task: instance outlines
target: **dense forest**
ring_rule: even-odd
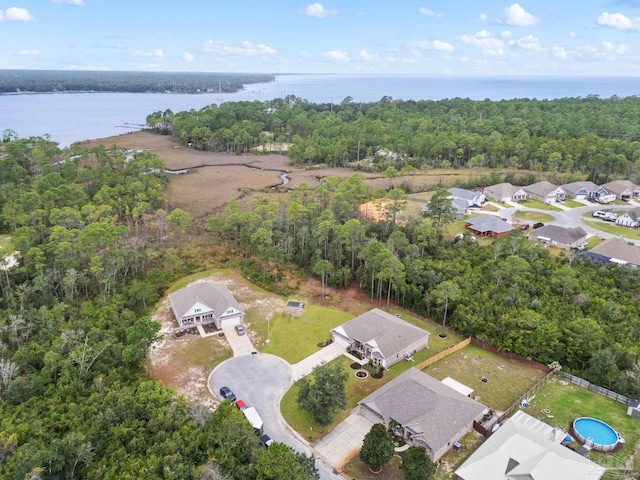
[[[34,92],[38,93],[65,92],[121,92],[144,93],[195,93],[216,92],[231,93],[241,90],[245,84],[262,83],[274,81],[275,77],[269,74],[235,73],[151,72],[95,71],[9,70],[0,70],[0,93]]]
[[[548,364],[557,360],[565,369],[633,397],[640,396],[640,270],[622,266],[598,266],[581,260],[570,254],[559,259],[551,256],[546,248],[525,239],[519,230],[496,241],[490,246],[481,246],[469,239],[449,241],[442,234],[448,213],[432,219],[415,218],[399,226],[394,221],[395,214],[404,207],[406,196],[402,190],[374,191],[365,184],[359,174],[347,179],[325,178],[321,186],[311,189],[303,187],[290,192],[286,199],[270,200],[260,196],[252,198],[243,209],[235,201],[228,204],[222,215],[209,219],[209,228],[220,241],[227,241],[249,260],[256,262],[261,272],[255,279],[276,282],[286,262],[292,262],[334,287],[343,288],[356,279],[362,289],[384,306],[391,301],[442,322],[445,304],[448,310],[447,323],[463,335],[474,336],[502,349]],[[377,223],[358,218],[358,206],[369,198],[388,198],[388,219]]]
[[[613,176],[636,177],[635,164],[640,158],[640,124],[628,120],[640,117],[640,97],[602,99],[596,96],[553,100],[530,100],[476,101],[459,98],[436,101],[399,101],[386,97],[374,103],[355,103],[349,96],[338,104],[317,104],[292,96],[265,102],[236,102],[176,113],[169,111],[151,113],[147,119],[148,125],[157,131],[170,134],[179,142],[205,150],[244,153],[254,147],[271,143],[291,144],[287,153],[294,162],[322,163],[332,166],[345,166],[382,171],[389,167],[440,168],[509,167],[541,171],[575,172],[589,175],[594,181],[604,181]]]
[[[131,154],[99,147],[89,152],[75,147],[62,151],[44,139],[32,138],[0,143],[0,207],[3,229],[9,232],[20,259],[17,267],[0,269],[0,478],[17,480],[77,478],[144,479],[234,478],[238,480],[279,477],[302,480],[315,477],[313,460],[280,448],[266,451],[242,414],[225,401],[213,414],[200,405],[189,405],[161,383],[148,379],[143,367],[148,345],[158,339],[159,324],[146,316],[171,282],[203,266],[200,253],[197,260],[172,246],[173,227],[181,222],[178,210],[164,211],[162,162],[150,154]]]

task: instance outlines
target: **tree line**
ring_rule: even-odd
[[[614,176],[636,176],[635,164],[640,157],[640,125],[627,119],[640,116],[640,97],[602,99],[596,96],[550,100],[522,99],[495,101],[477,101],[459,98],[431,101],[394,100],[389,97],[370,103],[353,102],[350,96],[338,104],[318,104],[293,96],[262,102],[236,102],[176,113],[169,111],[152,113],[147,118],[148,125],[158,132],[171,134],[176,141],[204,150],[245,153],[258,146],[266,146],[272,143],[291,144],[287,153],[293,162],[342,166],[381,171],[391,166],[399,170],[407,166],[415,168],[516,168],[530,170],[589,174],[591,179],[603,182]]]
[[[0,70],[0,93],[34,92],[39,93],[66,92],[120,92],[143,93],[197,93],[212,92],[233,93],[241,90],[245,84],[272,82],[276,78],[270,74],[232,73],[165,72],[82,71],[40,70]]]
[[[115,478],[128,479],[271,479],[289,477],[296,480],[318,478],[313,459],[293,452],[280,443],[266,450],[242,414],[226,401],[213,414],[201,405],[188,403],[163,384],[149,379],[144,367],[150,345],[159,338],[159,324],[146,316],[171,283],[201,267],[201,257],[175,248],[186,217],[164,209],[162,190],[166,182],[161,161],[152,155],[97,148],[88,151],[77,147],[61,150],[42,138],[15,139],[0,145],[0,215],[3,231],[10,233],[20,262],[13,268],[0,270],[0,477],[7,479]]]
[[[277,283],[285,264],[290,262],[334,287],[346,287],[354,281],[382,306],[393,302],[439,321],[444,319],[463,336],[474,336],[503,350],[545,363],[558,361],[565,369],[629,396],[640,396],[640,303],[640,271],[624,266],[598,266],[569,254],[558,259],[550,256],[548,250],[526,239],[519,230],[483,247],[469,238],[448,240],[445,227],[454,218],[446,206],[446,191],[434,195],[432,218],[412,218],[402,224],[394,222],[394,211],[404,208],[403,192],[374,190],[364,184],[361,176],[357,174],[349,178],[325,178],[317,188],[300,188],[290,192],[286,199],[270,200],[260,196],[253,197],[242,207],[231,201],[220,215],[209,219],[209,228],[218,241],[226,241],[249,261],[256,261],[266,278]],[[387,198],[387,216],[377,223],[359,216],[358,205],[373,198]]]

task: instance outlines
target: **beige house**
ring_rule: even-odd
[[[390,428],[395,434],[404,438],[408,444],[425,448],[430,459],[435,463],[459,440],[472,429],[474,420],[480,421],[487,410],[485,406],[432,377],[412,367],[359,402],[359,414],[375,423],[381,423]]]
[[[547,181],[541,181],[528,186],[523,187],[524,191],[528,194],[529,197],[543,202],[549,204],[564,201],[566,193],[562,188]]]
[[[495,432],[454,472],[458,480],[598,480],[605,474],[605,468],[569,449],[561,444],[566,434],[559,429],[553,427],[519,410]]]
[[[601,186],[612,194],[616,195],[616,198],[623,200],[628,200],[634,197],[640,196],[640,187],[634,184],[628,180],[616,180],[605,184]]]
[[[200,324],[214,324],[218,329],[229,326],[242,325],[244,313],[231,293],[225,285],[212,282],[203,282],[201,283],[193,284],[169,294],[170,304],[179,327],[189,327]]]
[[[628,265],[632,267],[636,267],[640,266],[640,249],[637,247],[628,243],[623,239],[618,237],[614,237],[606,240],[590,250],[585,252],[581,252],[578,256],[602,264],[614,263],[622,265]]]
[[[347,348],[360,352],[364,358],[369,358],[374,365],[379,365],[386,369],[396,363],[411,357],[414,353],[427,347],[430,333],[380,309],[373,309],[331,330],[333,341]]]
[[[563,249],[568,251],[574,249],[583,248],[588,235],[582,228],[578,227],[570,229],[553,225],[547,225],[533,230],[527,234],[527,239],[543,243],[546,245]]]
[[[590,181],[580,181],[562,185],[561,187],[570,198],[581,200],[592,199],[597,200],[599,197],[608,193],[605,189]]]
[[[528,196],[523,187],[515,186],[509,183],[499,183],[501,184],[492,185],[484,188],[483,192],[487,198],[490,198],[497,201],[505,203],[510,201],[517,202],[526,200]]]

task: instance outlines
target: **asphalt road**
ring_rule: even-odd
[[[291,371],[288,363],[276,356],[259,353],[232,358],[219,365],[212,373],[209,379],[210,386],[215,395],[220,396],[219,390],[223,386],[227,386],[233,391],[237,398],[242,400],[249,406],[255,407],[264,422],[264,432],[276,441],[287,444],[295,450],[309,455],[313,453],[312,448],[289,429],[281,415],[279,406],[281,398],[291,385]],[[325,464],[322,460],[317,458],[316,463],[322,480],[337,480],[343,478],[334,474],[331,467]]]

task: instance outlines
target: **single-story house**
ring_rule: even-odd
[[[227,287],[223,284],[211,282],[203,282],[193,284],[169,294],[169,301],[179,327],[193,326],[199,324],[214,324],[218,329],[242,324],[244,317],[244,313]]]
[[[640,419],[640,401],[636,400],[631,402],[628,407],[627,414],[637,419]]]
[[[467,212],[468,204],[466,200],[458,199],[452,199],[452,204],[455,209],[455,218],[462,219]],[[429,211],[428,204],[424,204],[422,208],[422,213]]]
[[[527,199],[527,193],[522,187],[514,186],[509,183],[499,183],[501,184],[492,185],[484,188],[483,192],[486,197],[505,203],[510,201],[517,202],[522,201]]]
[[[497,239],[515,229],[512,226],[500,218],[492,215],[485,215],[487,214],[468,219],[465,223],[465,227],[477,236],[484,237],[489,236]]]
[[[415,368],[411,368],[389,382],[359,402],[359,414],[375,423],[381,423],[393,430],[396,435],[403,437],[408,444],[425,448],[430,459],[435,463],[459,440],[472,429],[474,420],[479,422],[488,408]]]
[[[548,204],[564,201],[566,193],[561,187],[554,185],[547,181],[541,181],[528,186],[523,187],[524,191],[532,198]]]
[[[527,234],[527,238],[535,241],[542,242],[547,245],[563,249],[568,251],[574,248],[581,248],[586,241],[588,234],[581,227],[571,228],[566,228],[553,225],[547,225],[534,230]]]
[[[634,228],[640,226],[640,206],[632,209],[628,210],[624,213],[618,216],[616,220],[616,224]]]
[[[486,202],[486,198],[484,194],[461,188],[453,187],[446,190],[449,192],[451,198],[458,199],[466,201],[468,207],[480,207]]]
[[[612,194],[615,194],[617,199],[628,200],[634,197],[640,196],[640,187],[634,184],[628,180],[614,180],[601,186]]]
[[[454,472],[458,480],[600,480],[606,469],[561,444],[566,434],[559,429],[553,427],[519,410],[495,432]]]
[[[588,259],[600,264],[614,263],[636,267],[640,266],[640,249],[627,243],[624,239],[618,237],[614,237],[606,240],[590,250],[585,252],[581,252],[578,256],[582,258]]]
[[[374,365],[379,365],[386,369],[396,363],[409,358],[418,351],[427,347],[430,333],[380,309],[373,309],[331,330],[333,341],[343,346],[356,351],[372,361]]]
[[[563,185],[561,187],[570,198],[581,200],[592,199],[597,199],[602,195],[608,194],[607,190],[590,181],[577,181],[579,182],[574,182]]]

